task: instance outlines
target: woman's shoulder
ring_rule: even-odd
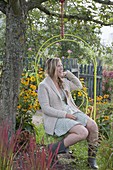
[[[41,85],[46,83],[46,78],[45,78],[38,84]]]
[[[44,78],[39,84],[39,86],[43,86],[41,85],[45,86],[44,85],[46,86],[48,82],[48,77]]]

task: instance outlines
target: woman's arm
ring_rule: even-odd
[[[82,84],[78,78],[72,73],[68,70],[65,72],[65,79],[66,77],[69,81],[70,91],[82,89],[83,85],[82,87]]]

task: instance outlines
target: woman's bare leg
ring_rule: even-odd
[[[88,129],[89,133],[88,138],[87,136],[88,146],[88,165],[93,169],[98,169],[98,166],[96,160],[96,155],[98,144],[98,127],[95,121],[90,118],[89,117],[86,128]]]
[[[98,127],[95,121],[90,118],[89,117],[86,127],[89,133],[89,134],[87,138],[87,139],[89,143],[90,144],[97,145],[98,141]]]
[[[80,141],[85,140],[88,136],[88,130],[82,125],[77,125],[73,127],[72,127],[70,131],[69,130],[69,134],[64,138],[64,143],[65,147],[68,147]]]

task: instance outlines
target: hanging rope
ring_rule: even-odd
[[[65,0],[60,0],[61,6],[61,33],[60,31],[61,38],[64,38],[64,4]]]

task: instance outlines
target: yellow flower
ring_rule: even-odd
[[[29,80],[31,79],[27,78],[24,80],[29,82]]]
[[[84,85],[83,90],[85,92],[87,92],[87,89]]]
[[[32,109],[32,105],[29,105],[28,110]]]
[[[43,78],[43,75],[39,75],[40,78]]]
[[[39,68],[40,71],[43,71],[43,68]]]
[[[30,88],[27,93],[29,96],[31,94],[32,90]]]
[[[82,96],[82,93],[80,92],[78,92],[78,96]]]
[[[27,96],[23,96],[24,100],[28,99],[28,97]]]
[[[36,90],[36,86],[34,85],[30,85],[30,87],[31,89]]]
[[[21,80],[21,84],[26,85],[30,84],[29,83],[29,78],[24,79],[23,77]]]
[[[27,100],[23,100],[24,103],[27,103]]]
[[[105,98],[109,98],[109,95],[106,94],[102,97]]]
[[[28,86],[29,84],[29,82],[27,81],[25,81],[24,85]]]
[[[93,102],[93,99],[89,97],[89,102]]]
[[[21,105],[18,105],[17,108],[20,109],[21,107]]]
[[[109,120],[109,116],[104,116],[104,120]]]
[[[21,83],[24,84],[24,78],[21,78]]]
[[[80,81],[84,81],[84,78],[80,78]]]
[[[105,101],[104,100],[103,104],[107,104],[109,102]]]
[[[37,93],[34,91],[32,91],[31,94],[31,96],[37,96]]]
[[[30,79],[31,82],[35,82],[36,80],[37,79],[33,76],[31,76]]]
[[[100,101],[104,98],[102,96],[97,96],[97,101]]]

